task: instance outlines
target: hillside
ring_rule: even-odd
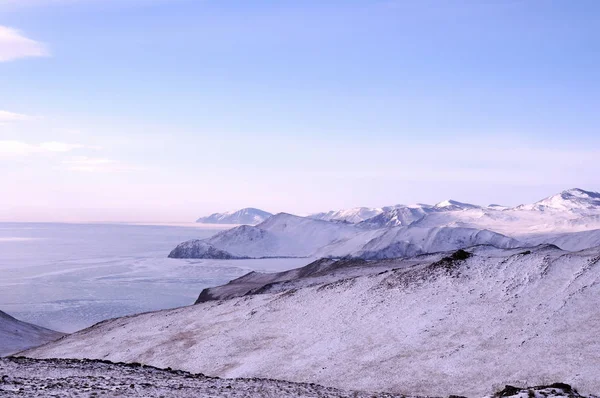
[[[8,355],[55,340],[66,334],[44,328],[18,320],[0,310],[0,356],[4,356]]]
[[[193,306],[109,320],[45,346],[27,351],[26,355],[38,358],[102,358],[114,361],[134,361],[161,367],[171,367],[223,377],[267,377],[300,382],[311,382],[339,388],[431,395],[461,394],[471,397],[492,393],[507,384],[538,385],[556,381],[572,384],[583,393],[600,392],[600,346],[596,337],[600,324],[596,299],[600,293],[600,248],[570,254],[552,246],[507,250],[481,246],[469,249],[473,256],[447,254],[443,259],[405,266],[398,260],[367,262],[367,266],[386,266],[387,271],[288,289],[277,293],[258,294],[222,301],[209,301]]]

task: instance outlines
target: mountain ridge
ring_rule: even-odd
[[[203,217],[196,220],[197,223],[216,224],[228,224],[251,225],[255,225],[260,223],[272,216],[273,214],[260,209],[250,207],[223,213],[214,213],[209,216]]]

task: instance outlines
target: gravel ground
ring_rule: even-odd
[[[265,379],[221,379],[180,371],[165,370],[137,364],[112,363],[107,361],[56,359],[37,360],[24,358],[0,358],[0,397],[195,397],[199,398],[210,397],[317,397],[322,398],[335,397],[372,398],[379,397],[383,398],[404,397],[401,395],[345,391],[313,384],[299,383]]]

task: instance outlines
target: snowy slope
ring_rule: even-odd
[[[27,351],[26,355],[36,357],[104,358],[114,361],[132,361],[227,377],[266,377],[363,390],[386,390],[410,394],[435,395],[459,394],[471,397],[492,393],[507,384],[537,385],[560,381],[571,384],[584,394],[600,391],[600,319],[597,302],[600,292],[600,249],[592,249],[577,253],[569,253],[545,245],[526,252],[522,249],[504,250],[487,247],[475,247],[473,256],[465,260],[446,260],[282,292],[202,303],[194,306],[110,320],[45,346]]]
[[[253,225],[259,224],[264,221],[272,215],[271,213],[255,208],[245,208],[240,210],[222,213],[215,213],[209,216],[200,218],[196,221],[197,223],[218,224],[230,224]]]
[[[37,346],[57,339],[65,335],[64,334],[24,322],[18,320],[0,310],[0,356],[6,356],[28,348]]]

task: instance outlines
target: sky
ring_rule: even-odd
[[[103,221],[188,222],[206,214],[252,206],[269,211],[302,214],[350,207],[439,202],[448,198],[473,203],[514,205],[532,202],[571,187],[600,191],[600,3],[594,0],[437,0],[252,0],[0,0],[0,221]]]

